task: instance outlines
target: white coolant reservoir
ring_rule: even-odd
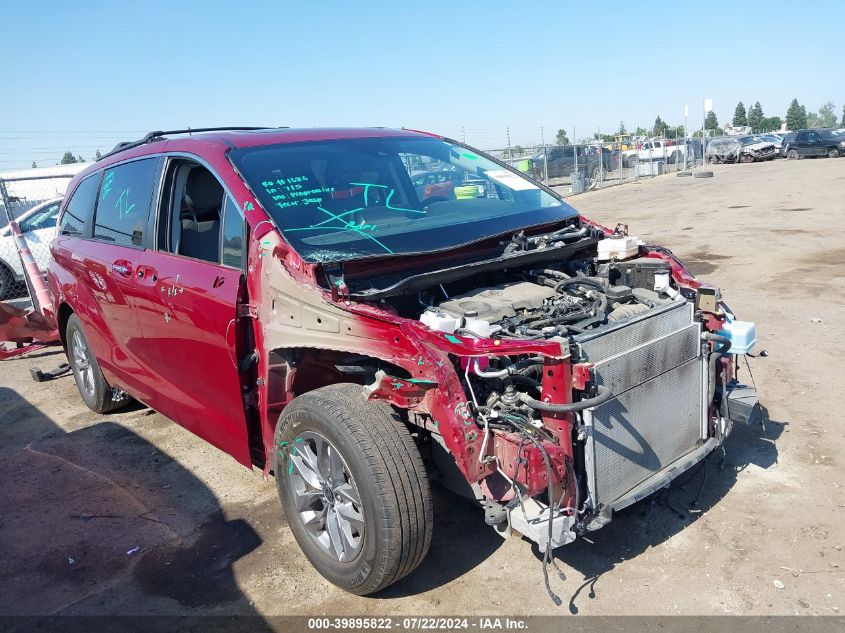
[[[606,237],[598,242],[598,261],[608,261],[612,259],[621,260],[627,259],[638,256],[639,250],[640,242],[636,236],[622,235],[618,235],[614,234]]]
[[[465,314],[464,319],[463,329],[470,331],[482,338],[488,338],[502,327],[491,325],[489,321],[477,317],[477,313],[474,314],[470,313],[469,314]]]
[[[449,315],[435,307],[429,307],[424,311],[420,317],[420,321],[430,329],[434,331],[446,333],[453,333],[459,326],[460,319]]]

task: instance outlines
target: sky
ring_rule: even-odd
[[[703,98],[711,98],[720,123],[729,120],[739,99],[749,106],[759,100],[766,116],[783,115],[794,97],[812,111],[831,100],[840,118],[845,100],[845,77],[838,44],[831,47],[823,26],[841,15],[840,2],[721,1],[685,2],[468,2],[420,0],[401,2],[259,2],[251,0],[114,1],[78,0],[71,2],[0,0],[2,79],[0,89],[0,171],[56,164],[66,149],[90,161],[97,149],[105,153],[119,141],[137,139],[149,130],[228,125],[311,126],[402,126],[445,134],[488,150],[513,145],[529,145],[554,139],[556,129],[565,128],[572,139],[616,131],[623,120],[628,129],[650,128],[658,114],[670,125],[684,124],[684,106],[689,106],[689,127],[701,127]]]

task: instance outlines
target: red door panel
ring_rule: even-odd
[[[144,254],[144,250],[89,240],[75,240],[75,251],[71,256],[81,264],[78,268],[76,308],[85,327],[87,336],[106,378],[111,383],[124,388],[133,395],[146,402],[153,388],[151,370],[135,352],[138,348],[142,335],[139,322],[134,309],[138,288],[134,278],[134,268]]]
[[[136,299],[136,310],[143,335],[138,353],[154,369],[157,391],[149,405],[245,464],[250,465],[244,409],[234,346],[236,322],[236,304],[241,276],[238,270],[163,252],[147,251],[135,272],[137,287],[142,289]]]

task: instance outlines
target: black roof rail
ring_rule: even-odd
[[[227,131],[251,131],[277,129],[283,129],[280,127],[272,127],[264,126],[262,127],[225,127],[191,128],[181,130],[155,131],[150,132],[140,139],[135,141],[126,141],[118,143],[111,151],[101,157],[100,160],[120,152],[147,144],[148,143],[164,140],[164,137],[179,134],[188,134],[204,132]]]

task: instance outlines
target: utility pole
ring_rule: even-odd
[[[511,149],[511,142],[509,130],[509,127],[506,127],[507,143],[507,153],[509,158],[511,162],[512,165],[513,163],[513,159]]]

